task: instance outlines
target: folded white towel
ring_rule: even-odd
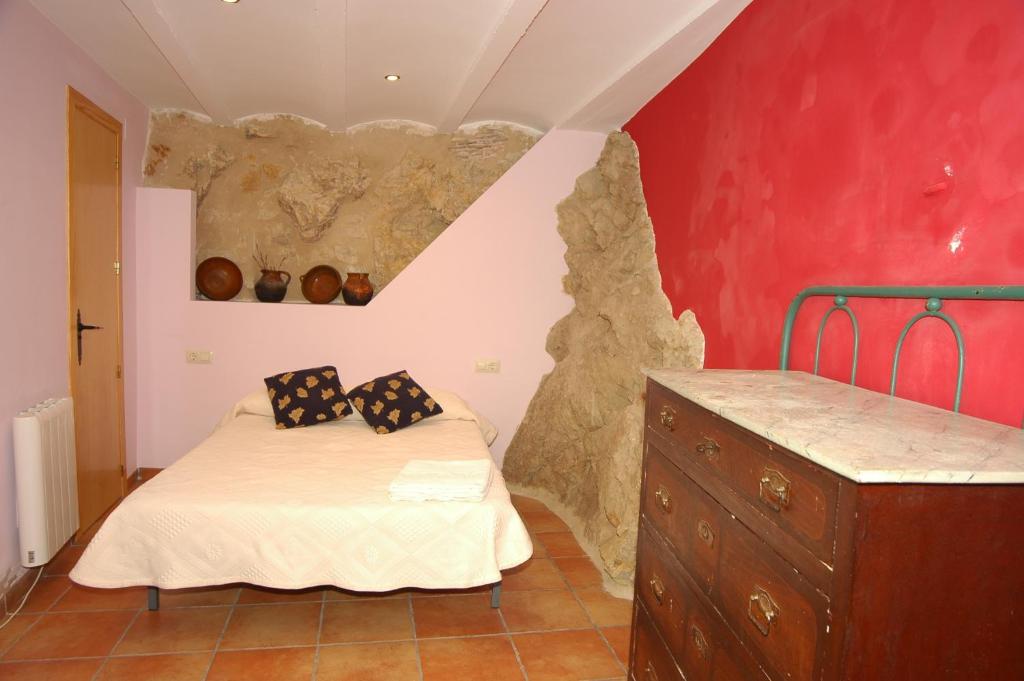
[[[450,501],[482,501],[488,492],[494,466],[490,458],[477,460],[457,461],[411,460],[389,485],[389,497],[395,501],[425,501],[429,500]]]

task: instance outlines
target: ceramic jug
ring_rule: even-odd
[[[254,288],[256,296],[261,302],[281,302],[284,298],[287,292],[287,288],[291,278],[290,272],[276,270],[261,270],[262,275],[259,280],[255,283]]]

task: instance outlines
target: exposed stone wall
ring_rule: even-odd
[[[146,185],[193,189],[197,193],[196,262],[215,255],[231,258],[242,269],[246,284],[239,298],[253,299],[252,286],[260,274],[252,256],[256,244],[275,263],[281,260],[295,278],[287,299],[302,300],[298,277],[315,265],[328,264],[341,272],[366,271],[378,292],[531,147],[537,138],[524,129],[509,125],[491,125],[452,134],[432,134],[414,126],[364,126],[352,132],[335,133],[301,119],[288,116],[252,119],[228,127],[211,124],[186,113],[153,113],[144,172]]]
[[[546,346],[557,365],[543,380],[504,458],[504,475],[512,487],[537,496],[568,512],[570,522],[601,561],[612,583],[627,584],[632,580],[635,564],[644,405],[641,396],[645,384],[640,367],[699,367],[703,364],[704,338],[691,312],[685,312],[676,320],[663,290],[655,254],[653,230],[642,191],[636,147],[626,133],[611,134],[596,167],[578,178],[574,193],[558,207],[559,231],[567,244],[565,290],[575,298],[575,309],[552,328]]]

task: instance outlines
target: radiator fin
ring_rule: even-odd
[[[17,504],[21,559],[23,566],[31,567],[46,563],[53,557],[78,528],[77,477],[74,438],[74,422],[71,398],[49,399],[15,416],[13,426]]]

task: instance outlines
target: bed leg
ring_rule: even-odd
[[[490,604],[492,608],[500,608],[501,581],[491,586],[491,602]]]
[[[148,611],[155,611],[159,610],[159,588],[151,585],[148,589]]]

